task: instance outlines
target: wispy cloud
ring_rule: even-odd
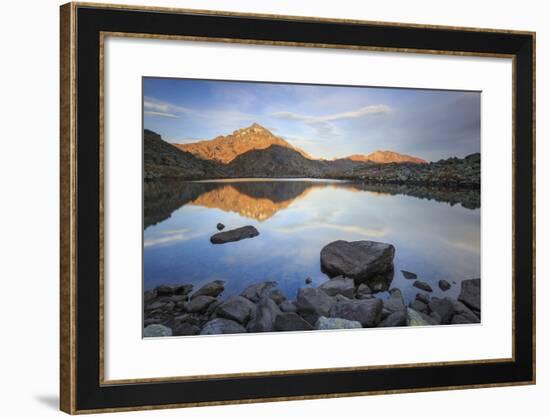
[[[310,116],[292,112],[284,111],[272,113],[271,116],[282,119],[300,121],[316,129],[319,133],[336,135],[336,127],[332,122],[341,120],[361,118],[367,116],[387,113],[391,111],[390,107],[386,105],[369,105],[352,111],[336,113],[320,116]]]
[[[144,110],[144,114],[152,116],[171,118],[179,118],[183,114],[192,114],[193,111],[185,107],[174,105],[170,103],[156,99],[152,97],[144,97],[143,106]]]

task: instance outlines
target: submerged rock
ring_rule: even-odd
[[[255,304],[246,298],[241,296],[233,296],[220,303],[216,310],[216,315],[219,317],[225,318],[236,321],[242,324],[246,324],[255,309]]]
[[[451,284],[446,280],[442,279],[444,280],[439,280],[438,284],[439,288],[443,291],[446,291],[450,289],[451,288]]]
[[[275,330],[280,331],[296,331],[313,330],[313,326],[297,314],[293,312],[288,312],[286,313],[281,313],[276,316],[275,323]]]
[[[166,326],[159,324],[150,324],[144,328],[143,335],[145,337],[159,337],[172,336],[172,329]]]
[[[205,324],[200,332],[201,335],[224,334],[246,333],[246,329],[235,321],[223,318],[215,318]]]
[[[358,300],[340,301],[334,305],[330,312],[330,317],[344,318],[345,319],[355,321],[359,321],[363,327],[376,327],[380,321],[383,305],[383,303],[380,299],[374,298],[372,299]]]
[[[401,270],[402,275],[407,279],[417,279],[417,274],[404,270]]]
[[[322,316],[316,321],[315,328],[318,330],[348,329],[362,328],[361,322],[352,320],[347,320],[342,318],[334,317],[335,318]]]
[[[353,298],[355,290],[354,280],[340,276],[328,280],[322,284],[319,288],[324,291],[327,295],[332,296],[339,294],[343,295],[348,298]]]
[[[433,290],[431,286],[427,283],[422,281],[415,281],[413,285],[415,287],[428,292],[432,292]]]
[[[393,268],[393,261],[395,250],[394,245],[379,242],[369,241],[360,241],[350,242],[339,240],[326,245],[321,251],[320,257],[322,270],[331,277],[342,275],[354,279],[356,283],[361,283],[376,275],[387,271]]]
[[[239,241],[243,239],[252,238],[258,236],[259,234],[258,230],[254,227],[250,225],[242,227],[223,232],[217,233],[210,238],[211,243],[216,244],[223,244],[225,243]]]
[[[461,291],[458,300],[460,301],[470,308],[480,312],[481,307],[480,302],[481,302],[480,287],[480,278],[475,279],[463,280],[461,284]]]
[[[192,299],[198,296],[204,295],[214,297],[216,297],[223,292],[225,282],[221,280],[216,280],[206,284],[199,289],[191,295],[191,299]]]

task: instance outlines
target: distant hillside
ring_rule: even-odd
[[[216,164],[211,162],[199,159],[190,153],[182,151],[169,143],[162,140],[161,136],[150,130],[144,129],[143,149],[144,175],[145,180],[164,178],[197,179],[208,178],[216,178],[223,177],[224,173],[222,168]]]
[[[178,149],[192,153],[197,157],[204,160],[211,160],[225,164],[229,163],[240,155],[253,150],[257,150],[266,149],[273,145],[291,149],[299,153],[307,159],[311,159],[307,153],[300,149],[294,147],[283,139],[273,135],[270,131],[254,122],[251,126],[237,130],[230,135],[217,137],[211,140],[206,140],[198,142],[186,144],[174,144]]]
[[[356,162],[369,162],[382,164],[391,163],[416,163],[420,164],[427,163],[424,159],[387,150],[378,150],[366,155],[362,155],[358,154],[347,156],[349,157],[343,158]]]

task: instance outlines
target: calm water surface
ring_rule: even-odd
[[[297,289],[306,285],[305,278],[312,277],[311,286],[317,286],[329,278],[320,270],[320,249],[334,240],[372,240],[395,245],[395,272],[390,285],[401,289],[406,301],[410,301],[419,290],[412,286],[414,281],[405,279],[401,273],[403,269],[417,274],[419,279],[430,283],[436,296],[443,294],[436,285],[439,279],[457,282],[445,295],[458,296],[461,280],[480,276],[480,224],[479,193],[471,191],[462,192],[393,186],[377,187],[345,182],[306,180],[228,180],[213,182],[154,182],[144,184],[144,286],[146,290],[161,284],[194,284],[196,288],[217,278],[227,282],[223,297],[240,292],[249,284],[260,281],[276,281],[280,290],[289,298],[295,298]],[[212,245],[209,240],[219,222],[223,223],[227,230],[246,225],[254,225],[260,233],[259,237],[220,245]]]

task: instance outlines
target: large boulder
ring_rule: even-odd
[[[150,324],[144,328],[143,335],[145,337],[159,337],[172,336],[172,329],[163,325],[159,324]]]
[[[266,295],[276,286],[276,282],[270,281],[266,281],[264,282],[260,282],[252,284],[248,286],[242,291],[241,296],[246,298],[255,303],[257,303],[260,299]]]
[[[247,328],[248,332],[271,332],[275,330],[275,322],[277,315],[281,313],[280,309],[274,301],[269,297],[264,297],[257,303],[251,319],[248,323]]]
[[[458,300],[462,302],[471,309],[479,312],[481,309],[481,282],[479,278],[475,279],[463,280],[461,284],[461,291]]]
[[[402,294],[400,290],[396,288],[390,290],[390,295],[384,302],[384,309],[390,312],[390,314],[398,311],[402,311],[406,309],[405,303]]]
[[[336,301],[322,290],[318,288],[310,288],[307,287],[299,289],[296,302],[297,311],[301,316],[306,318],[310,323],[314,324],[319,316],[328,316],[331,309]]]
[[[243,239],[252,238],[258,236],[259,234],[258,230],[254,227],[250,225],[231,230],[214,234],[210,239],[211,243],[216,244],[221,244],[238,241]]]
[[[322,284],[319,288],[324,291],[327,295],[332,296],[339,294],[343,295],[348,298],[353,298],[355,290],[354,280],[350,278],[340,276],[328,280]]]
[[[369,241],[360,241],[350,242],[339,240],[331,243],[322,248],[320,256],[322,270],[331,277],[342,275],[353,279],[358,283],[364,282],[374,276],[389,270],[393,270],[393,261],[395,250],[394,245],[379,242]]]
[[[282,312],[296,312],[297,310],[296,303],[290,300],[286,300],[279,304],[279,307]]]
[[[348,320],[341,318],[320,316],[316,323],[314,327],[318,330],[350,329],[362,328],[361,322],[357,321]]]
[[[453,322],[456,316],[461,323],[467,322],[468,323],[480,323],[480,317],[470,309],[463,303],[459,301],[453,300],[453,304],[455,315],[453,318]]]
[[[337,303],[331,308],[330,317],[337,317],[360,322],[363,327],[376,327],[380,321],[383,305],[383,303],[380,299],[374,298],[372,299],[341,301]]]
[[[246,333],[246,329],[238,323],[232,320],[227,319],[223,318],[215,318],[205,324],[200,332],[201,335],[223,334]]]
[[[216,301],[216,298],[209,296],[201,295],[194,298],[188,303],[187,303],[185,307],[186,311],[192,313],[196,313],[201,312],[207,309],[209,305]]]
[[[225,282],[221,280],[215,280],[204,285],[191,295],[192,299],[198,296],[203,295],[214,297],[216,297],[223,292]]]
[[[440,319],[441,324],[449,324],[454,314],[454,310],[453,301],[449,298],[439,299],[434,297],[429,304],[429,308],[432,313],[434,312],[438,314],[441,320]]]
[[[225,318],[236,321],[242,324],[246,324],[256,307],[254,303],[247,299],[241,296],[232,296],[220,303],[215,311],[217,316]]]
[[[286,313],[281,313],[276,316],[275,323],[275,330],[280,331],[296,331],[313,330],[313,326],[297,314],[292,312]]]

